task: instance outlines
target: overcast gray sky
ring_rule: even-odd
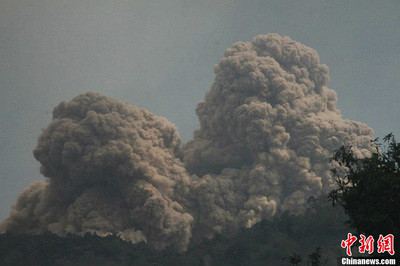
[[[213,67],[222,57],[226,48],[236,41],[248,41],[258,34],[275,33],[286,35],[317,50],[323,63],[327,64],[330,69],[331,82],[329,87],[336,90],[339,100],[338,106],[345,118],[361,121],[373,128],[378,137],[393,131],[400,139],[400,32],[400,1],[365,1],[357,0],[335,1],[178,1],[110,1],[0,0],[0,220],[8,216],[12,204],[21,190],[34,180],[43,179],[39,172],[39,164],[33,157],[32,153],[42,129],[50,122],[52,109],[61,101],[70,99],[79,94],[90,90],[116,97],[140,107],[144,107],[176,124],[183,139],[188,141],[199,124],[194,109],[214,81]]]

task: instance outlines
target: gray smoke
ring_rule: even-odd
[[[234,232],[241,227],[250,227],[261,220],[286,211],[295,214],[303,212],[309,196],[317,196],[332,189],[333,185],[329,169],[333,166],[328,162],[334,151],[342,145],[353,145],[357,156],[368,156],[371,150],[370,141],[373,137],[373,131],[367,126],[361,123],[342,119],[340,112],[335,106],[337,99],[336,93],[325,86],[329,83],[328,66],[320,64],[318,55],[316,51],[290,39],[276,34],[256,36],[251,42],[237,42],[225,51],[225,56],[215,68],[216,77],[211,89],[206,95],[204,101],[198,104],[197,111],[201,127],[194,132],[194,139],[184,145],[184,159],[186,170],[200,178],[193,177],[192,188],[199,208],[195,218],[197,225],[210,234],[217,232]]]
[[[173,155],[180,146],[180,138],[175,127],[165,119],[158,117],[143,109],[139,109],[115,99],[94,93],[89,93],[79,96],[67,103],[63,102],[54,109],[52,122],[43,132],[34,151],[34,156],[41,164],[41,173],[48,178],[46,182],[36,182],[22,192],[13,208],[10,217],[1,224],[2,231],[8,230],[24,233],[39,233],[50,231],[60,235],[71,233],[81,234],[89,232],[105,235],[112,233],[119,234],[122,238],[133,242],[146,241],[156,249],[163,249],[170,246],[180,251],[185,250],[191,235],[192,216],[188,214],[184,203],[189,186],[189,179],[182,162]]]
[[[302,213],[310,196],[318,196],[334,187],[329,170],[333,165],[328,161],[334,150],[343,145],[353,145],[355,154],[361,157],[371,154],[370,139],[374,138],[372,130],[364,124],[343,119],[335,106],[337,99],[335,92],[325,86],[329,81],[327,66],[320,64],[316,51],[290,39],[276,34],[255,37],[251,42],[238,42],[226,51],[225,56],[215,69],[216,77],[212,88],[197,106],[200,128],[194,132],[194,139],[182,146],[176,127],[163,118],[115,99],[94,93],[80,95],[67,103],[63,102],[54,109],[52,121],[39,138],[33,155],[41,164],[41,172],[48,180],[33,183],[21,193],[9,217],[0,224],[0,230],[34,234],[50,231],[60,235],[69,233],[82,234],[90,232],[102,235],[117,234],[123,239],[134,242],[147,241],[153,248],[161,250],[170,247],[182,252],[186,249],[193,231],[198,237],[209,236],[219,232],[232,233],[243,227],[250,227],[263,219],[267,219],[286,211],[296,214]]]

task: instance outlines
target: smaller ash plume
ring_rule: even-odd
[[[119,234],[121,238],[134,242],[146,241],[156,249],[163,249],[169,246],[180,251],[185,250],[191,235],[192,216],[186,211],[185,200],[189,185],[189,178],[180,160],[174,155],[180,145],[180,139],[176,127],[163,118],[158,117],[144,109],[139,109],[115,99],[95,93],[89,93],[79,96],[67,103],[63,102],[54,109],[52,122],[43,132],[34,151],[34,156],[41,164],[41,173],[48,178],[46,181],[33,183],[21,193],[8,218],[0,226],[1,231],[11,231],[36,234],[50,231],[60,235],[68,233],[82,234],[86,232],[92,232],[100,235]]]

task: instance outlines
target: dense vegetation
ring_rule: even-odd
[[[376,151],[371,157],[360,159],[355,157],[350,147],[342,147],[333,155],[333,160],[337,161],[340,165],[345,166],[347,170],[343,177],[333,170],[333,176],[339,187],[330,193],[330,198],[334,204],[338,202],[349,216],[348,224],[352,228],[356,229],[358,233],[372,235],[376,237],[380,234],[386,235],[387,234],[399,235],[400,227],[400,143],[396,143],[395,139],[391,133],[383,138],[384,143],[380,144],[375,140]]]

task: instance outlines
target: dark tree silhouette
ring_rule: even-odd
[[[320,246],[318,247],[317,247],[315,251],[309,255],[308,254],[307,264],[313,266],[317,266],[324,265],[326,264],[328,260],[323,260],[322,256],[323,254],[322,248]]]
[[[295,253],[294,252],[291,256],[283,258],[285,259],[283,260],[288,260],[288,262],[292,265],[297,265],[302,262],[302,260],[301,256]]]
[[[350,220],[348,222],[349,226],[355,229],[360,233],[376,236],[380,234],[391,234],[398,235],[400,226],[400,173],[399,169],[400,157],[400,143],[397,143],[392,133],[383,138],[383,144],[378,143],[378,139],[375,139],[372,144],[376,147],[376,151],[369,158],[356,158],[350,147],[342,146],[334,155],[332,159],[347,169],[344,175],[335,170],[332,170],[334,180],[336,181],[338,188],[330,192],[329,198],[334,206],[337,203],[341,205],[349,216]]]

